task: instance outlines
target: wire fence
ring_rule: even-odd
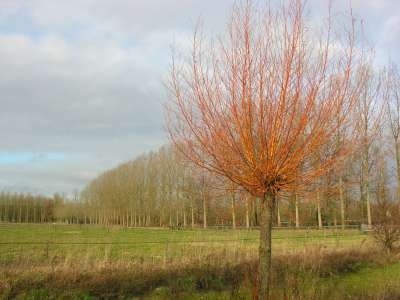
[[[258,247],[259,234],[255,227],[250,230],[239,228],[235,230],[216,228],[210,228],[206,230],[177,230],[153,228],[138,228],[108,227],[88,225],[41,224],[22,224],[0,223],[0,265],[21,264],[60,264],[73,263],[87,266],[102,262],[137,263],[141,264],[164,265],[171,263],[182,263],[191,261],[214,262],[256,258]],[[365,244],[370,238],[357,228],[353,227],[342,230],[338,228],[326,227],[319,230],[308,227],[296,229],[274,229],[272,236],[273,249],[276,253],[303,250],[308,247],[321,247],[325,248],[359,246]]]

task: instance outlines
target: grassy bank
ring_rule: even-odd
[[[255,290],[256,260],[242,261],[238,264],[224,263],[219,264],[195,261],[191,264],[181,265],[170,265],[169,268],[142,266],[131,264],[109,264],[90,269],[84,269],[77,265],[62,265],[54,267],[37,267],[14,269],[3,269],[0,279],[1,294],[3,298],[32,299],[196,299],[251,299]],[[320,248],[310,248],[305,252],[299,252],[295,254],[275,255],[273,259],[273,291],[274,299],[399,299],[387,297],[400,297],[400,263],[392,256],[382,256],[378,249],[361,250],[357,249],[331,250],[324,250]],[[215,259],[224,260],[223,256]]]

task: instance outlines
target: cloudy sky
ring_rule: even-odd
[[[190,40],[196,22],[200,15],[208,31],[221,32],[233,0],[8,0],[0,0],[0,190],[18,191],[47,194],[58,192],[70,193],[75,189],[80,189],[101,172],[151,149],[155,149],[167,141],[164,129],[162,104],[165,100],[165,92],[162,82],[166,77],[169,62],[171,44],[184,45]],[[388,60],[388,56],[399,63],[400,39],[400,0],[353,0],[352,4],[355,16],[364,19],[366,35],[375,46],[377,63],[382,64]],[[326,0],[309,0],[310,16],[325,12]],[[335,0],[334,9],[340,11],[349,5],[347,0]]]

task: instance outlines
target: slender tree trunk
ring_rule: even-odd
[[[322,229],[322,218],[321,214],[320,199],[320,193],[318,189],[317,194],[317,209],[318,221],[318,225],[319,229]]]
[[[186,211],[187,210],[183,209],[183,227],[186,228],[187,226],[187,218]]]
[[[26,203],[25,210],[25,217],[24,222],[28,223],[29,221],[29,203]]]
[[[344,231],[345,228],[345,208],[343,192],[343,183],[342,176],[340,176],[339,181],[339,198],[340,202],[341,218],[341,226]]]
[[[280,209],[279,200],[277,197],[276,201],[277,213],[277,226],[280,227],[281,227],[281,222]]]
[[[299,209],[298,196],[296,192],[295,195],[295,224],[296,228],[299,228],[300,227],[299,216]]]
[[[235,202],[235,196],[236,195],[232,194],[231,202],[232,216],[232,229],[236,229],[236,219]]]
[[[4,214],[3,221],[8,221],[8,215],[7,217],[8,212],[7,207],[7,202],[5,202],[4,205]]]
[[[363,205],[366,205],[367,213],[367,223],[369,227],[372,225],[371,214],[369,186],[369,179],[370,181],[369,170],[370,166],[369,159],[370,158],[368,145],[364,147],[362,154],[362,160],[361,181],[361,200],[363,212],[362,214],[363,218],[363,223],[364,221],[364,212],[365,206]]]
[[[193,230],[194,226],[194,213],[193,204],[192,202],[191,209],[191,227]]]
[[[203,228],[207,228],[207,217],[206,202],[206,198],[203,194],[203,200],[202,198],[203,202],[202,200],[203,204]]]
[[[261,200],[260,211],[260,235],[259,258],[259,271],[258,275],[259,289],[259,300],[265,300],[270,299],[271,256],[272,251],[271,244],[272,223],[273,219],[273,214],[275,203],[275,195],[267,192]]]
[[[249,208],[249,198],[247,195],[245,199],[246,203],[245,202],[246,206],[246,228],[249,229],[250,227],[250,223]]]
[[[366,192],[366,196],[367,212],[367,217],[368,227],[371,228],[372,224],[371,210],[370,201],[370,197],[369,188]]]
[[[397,179],[397,201],[400,201],[400,143],[399,138],[397,135],[395,138],[395,149],[396,161]]]

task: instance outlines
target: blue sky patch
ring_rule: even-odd
[[[63,160],[66,158],[65,154],[61,153],[50,152],[46,153],[21,152],[0,152],[0,164],[21,164],[28,163],[41,162],[58,161]]]

